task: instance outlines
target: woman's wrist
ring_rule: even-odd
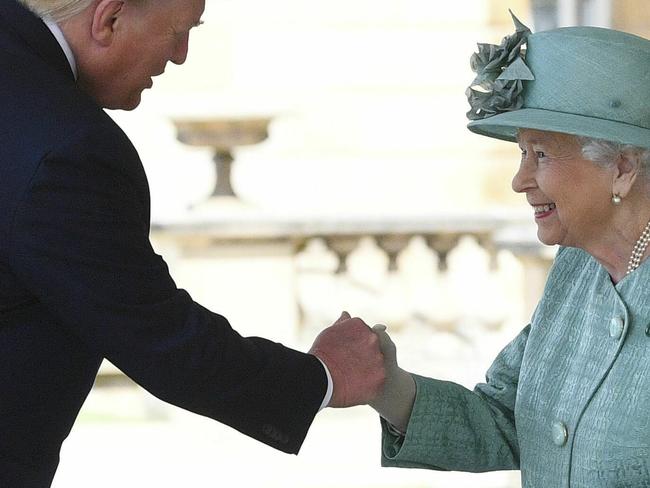
[[[383,418],[402,433],[406,432],[415,398],[416,392],[416,387],[415,382],[411,374],[397,366],[395,369],[391,370],[387,376],[382,392],[372,401],[368,404]]]

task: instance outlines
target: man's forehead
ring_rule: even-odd
[[[161,8],[174,13],[174,20],[181,22],[186,23],[188,28],[200,25],[202,16],[205,9],[205,0],[148,0],[149,4],[154,8]]]

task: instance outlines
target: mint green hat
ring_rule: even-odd
[[[528,128],[596,138],[650,149],[650,41],[634,35],[609,29],[590,27],[567,27],[533,34],[513,16],[517,31],[514,35],[505,37],[501,45],[479,44],[479,51],[472,56],[471,65],[477,76],[466,92],[471,109],[467,114],[471,121],[467,127],[475,133],[509,141],[516,141],[517,129]]]

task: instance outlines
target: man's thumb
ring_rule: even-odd
[[[340,317],[336,320],[335,324],[339,323],[343,321],[351,318],[350,314],[346,311],[343,311]]]

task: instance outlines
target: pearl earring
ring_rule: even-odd
[[[622,199],[618,193],[617,193],[613,195],[611,200],[614,205],[620,205]]]

